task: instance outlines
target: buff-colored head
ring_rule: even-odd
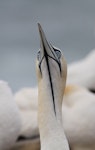
[[[64,56],[61,51],[57,48],[53,47],[47,40],[43,30],[40,24],[38,24],[39,33],[40,35],[41,45],[40,50],[37,55],[37,59],[36,66],[38,81],[38,87],[40,91],[45,91],[45,89],[47,89],[46,92],[49,88],[51,93],[51,94],[53,98],[57,98],[62,101],[65,85],[66,81],[67,71],[67,67]]]

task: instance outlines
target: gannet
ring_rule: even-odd
[[[77,85],[69,85],[69,82],[68,83],[67,81],[67,86],[65,90],[65,96],[63,102],[63,106],[62,110],[63,114],[63,126],[68,140],[73,150],[94,150],[95,148],[94,144],[93,144],[95,140],[94,135],[94,128],[95,126],[93,118],[94,118],[94,109],[92,109],[94,106],[95,96],[88,91],[85,87],[90,88],[88,89],[92,89],[94,88],[93,84],[87,84],[92,82],[88,82],[91,81],[92,80],[86,80],[88,79],[91,79],[90,73],[89,71],[89,75],[85,78],[85,74],[84,73],[83,79],[85,79],[83,83],[82,80],[82,76],[79,74],[80,83],[77,82],[79,82],[77,78],[76,72],[75,74],[76,76],[75,81],[77,81],[75,84],[79,83],[78,84],[85,86],[83,87],[81,87]],[[85,69],[85,64],[87,61],[86,68],[86,72],[87,70],[88,71],[87,65],[90,68],[91,63],[89,65],[89,59],[90,61],[90,62],[94,62],[94,54],[94,50],[93,53],[83,61],[82,61],[80,66],[83,66]],[[38,59],[37,63],[38,66],[37,73],[39,68],[40,69],[40,73],[38,73],[38,76],[42,77],[42,73],[44,70],[41,66],[42,63],[44,59],[42,59],[42,61],[40,65],[39,64],[40,59],[41,61],[41,57],[43,58],[41,55],[41,49],[38,53]],[[29,102],[29,105],[27,105],[27,108],[24,108],[28,110],[28,107],[32,114],[32,110],[31,108],[35,107],[36,109],[35,104]],[[31,123],[31,128],[28,128],[28,133],[24,133],[28,136],[30,136],[32,135],[32,125]],[[57,49],[53,47],[49,44],[51,49],[52,48],[56,51]],[[85,70],[80,70],[78,67],[79,73],[80,73]],[[79,63],[75,65],[76,67],[75,66],[76,70]],[[57,50],[57,53],[58,57],[60,53]],[[44,83],[41,79],[41,84],[45,85],[44,84]],[[72,74],[71,78],[73,82],[73,80],[72,77],[74,77]],[[30,94],[32,98],[32,91],[31,94],[29,93]],[[40,91],[41,95],[44,90],[43,90],[41,93]],[[35,102],[35,98],[33,95],[34,100]],[[93,66],[91,68],[93,71]],[[72,81],[70,83],[74,84]],[[47,88],[43,86],[46,90]],[[28,135],[28,134],[30,130],[30,134]],[[46,42],[48,41],[45,38]],[[41,46],[42,46],[43,49],[43,43]],[[36,133],[34,132],[33,132],[34,135]],[[44,62],[44,65],[42,65],[43,67],[45,64]],[[45,77],[44,79],[43,81],[45,81]],[[40,96],[44,96],[46,95],[42,95]],[[27,101],[27,97],[26,95],[26,99]],[[48,56],[51,57],[51,56],[52,55]],[[48,77],[47,80],[48,82]],[[64,94],[64,89],[63,92]],[[90,78],[88,78],[89,76]],[[41,144],[43,145],[45,144]],[[41,146],[43,147],[45,146]],[[40,80],[39,81],[40,83]],[[49,85],[48,86],[49,88]]]
[[[5,81],[1,81],[0,79],[0,150],[9,150],[15,143],[19,135],[21,126],[21,123],[19,111],[13,97],[12,91],[11,90],[7,83]]]
[[[63,103],[64,103],[62,107],[63,121],[63,126],[67,137],[69,141],[70,147],[71,145],[71,149],[76,150],[95,150],[95,118],[94,120],[95,112],[95,94],[92,93],[85,88],[77,85],[68,85],[65,90],[64,99]]]
[[[40,136],[41,144],[41,150],[59,150],[57,149],[64,150],[69,150],[69,147],[67,139],[65,134],[64,131],[62,123],[62,103],[65,86],[66,80],[67,71],[67,67],[64,56],[60,50],[53,47],[47,40],[40,24],[38,22],[38,27],[40,36],[41,44],[40,51],[38,52],[36,66],[38,81],[38,120]]]
[[[95,49],[93,50],[84,58],[78,61],[72,63],[68,65],[67,81],[67,85],[71,84],[75,85],[74,84],[82,86],[89,89],[90,90],[95,91]]]
[[[39,133],[38,129],[37,114],[38,97],[38,90],[35,86],[35,88],[24,88],[19,91],[18,91],[14,94],[14,98],[17,105],[18,106],[21,118],[22,125],[21,128],[19,136],[24,138],[28,138],[32,137],[30,138],[38,137]]]

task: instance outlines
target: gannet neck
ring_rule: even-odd
[[[61,51],[60,51],[56,49],[50,44],[49,44],[41,27],[39,23],[39,26],[38,24],[41,41],[41,48],[38,54],[37,66],[38,86],[38,119],[39,127],[41,142],[41,149],[47,150],[50,149],[54,150],[58,150],[59,148],[63,150],[69,150],[68,144],[62,125],[62,105],[63,93],[65,86],[67,69],[66,64],[64,60],[64,58],[61,54]]]
[[[38,116],[39,122],[40,134],[43,139],[44,139],[46,135],[49,134],[49,137],[52,132],[55,134],[57,130],[61,129],[62,128],[61,132],[63,132],[62,123],[62,118],[61,105],[59,97],[61,97],[59,92],[58,94],[57,92],[59,91],[54,91],[54,96],[56,97],[57,95],[57,98],[54,98],[54,103],[53,102],[52,96],[51,92],[50,83],[47,78],[47,81],[46,78],[42,78],[44,79],[39,83],[38,88],[39,88],[38,93],[39,100],[38,103],[39,101],[38,108]],[[55,110],[54,108],[54,104],[55,102]],[[47,132],[48,130],[48,133]]]

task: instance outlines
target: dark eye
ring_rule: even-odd
[[[55,49],[54,50],[59,60],[61,57],[61,52],[59,50]]]
[[[40,50],[37,54],[37,60],[40,61],[41,59],[41,54]]]
[[[55,52],[57,57],[58,57],[59,60],[61,57],[61,51],[57,48],[51,45]]]

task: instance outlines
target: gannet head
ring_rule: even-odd
[[[62,102],[65,85],[67,73],[67,66],[64,57],[62,53],[59,49],[52,46],[47,40],[43,30],[40,24],[38,22],[38,27],[40,36],[41,46],[40,44],[40,49],[37,55],[37,59],[36,66],[38,81],[38,86],[41,92],[42,90],[44,94],[44,89],[47,88],[52,90],[50,91],[53,99],[57,98],[58,96],[61,101],[62,104]]]

